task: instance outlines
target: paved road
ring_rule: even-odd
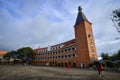
[[[120,80],[120,73],[116,72],[104,71],[103,75],[105,76],[100,77],[98,76],[98,72],[96,70],[82,69],[76,69],[72,68],[69,72],[67,68],[50,67],[36,66],[29,66],[13,65],[14,66],[10,65],[0,65],[0,80]]]

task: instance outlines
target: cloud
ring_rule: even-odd
[[[38,11],[37,15],[33,16],[32,15],[26,16],[21,11],[20,16],[22,17],[15,19],[13,18],[15,18],[11,13],[8,9],[3,9],[7,12],[5,12],[2,11],[4,15],[3,15],[5,19],[5,16],[6,18],[7,16],[6,20],[8,20],[8,24],[6,26],[5,23],[6,21],[2,21],[4,22],[2,26],[4,26],[2,30],[1,28],[1,31],[5,31],[4,33],[2,32],[1,36],[4,36],[0,38],[2,42],[0,44],[1,45],[3,46],[0,48],[7,49],[5,48],[9,49],[7,50],[16,49],[23,46],[43,46],[41,47],[45,46],[59,43],[62,41],[67,40],[67,38],[64,37],[71,35],[68,33],[66,33],[65,29],[64,31],[64,26],[68,24],[67,20],[63,25],[63,22],[59,23],[59,22],[52,23],[51,19],[46,18],[49,17],[47,13],[47,17],[45,15],[40,12],[39,12]],[[51,9],[53,10],[50,10],[58,19],[64,19],[64,17],[62,18],[62,15],[56,10],[51,6]],[[8,16],[6,14],[8,11],[9,15],[12,18],[7,17]],[[16,12],[16,10],[13,6],[12,7],[14,12]],[[13,5],[11,3],[8,3],[6,4]],[[68,36],[68,39],[72,39],[71,38],[71,37],[69,38]],[[20,12],[20,10],[17,11],[18,12]],[[71,24],[67,25],[70,26],[70,25]],[[17,14],[19,13],[15,13]],[[40,13],[39,15],[38,13]]]
[[[115,37],[119,37],[119,33],[116,30],[113,24],[113,23],[110,18],[111,18],[112,11],[119,8],[120,2],[120,1],[107,0],[103,1],[102,1],[95,0],[91,1],[85,5],[89,5],[86,7],[87,9],[85,12],[88,17],[88,18],[93,24],[92,23],[93,31],[94,35],[97,49],[97,50],[99,57],[102,52],[110,53],[110,55],[117,51],[119,48],[120,50],[120,46],[116,44],[120,44],[120,43],[119,39],[117,42],[115,39]]]
[[[86,0],[74,0],[76,1],[68,0],[58,0],[53,1],[45,0],[47,1],[41,0],[35,0],[37,1],[31,0],[23,0],[17,1],[1,0],[0,3],[0,49],[15,50],[21,47],[25,46],[29,46],[33,48],[37,48],[38,46],[43,47],[47,47],[45,46],[57,44],[74,38],[74,26],[73,28],[77,15],[78,11],[77,10],[78,6],[81,5],[85,14],[90,22],[92,22],[93,31],[98,54],[99,55],[99,57],[102,52],[107,52],[111,54],[113,54],[116,50],[120,49],[120,46],[116,44],[120,44],[120,40],[116,40],[113,38],[119,37],[119,33],[117,33],[115,28],[114,28],[110,18],[111,16],[112,11],[119,8],[120,2],[119,0],[114,1],[112,0],[106,0],[102,1],[94,0],[90,1]]]

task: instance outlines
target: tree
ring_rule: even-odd
[[[112,17],[111,18],[114,23],[115,26],[118,32],[120,32],[120,9],[116,9],[118,10],[114,10],[112,13]]]
[[[102,53],[101,56],[103,60],[110,60],[115,61],[116,60],[120,60],[120,50],[117,51],[119,52],[112,54],[114,55],[110,56],[106,53]]]
[[[115,53],[110,57],[112,61],[117,60],[117,55],[118,57],[117,53]]]
[[[110,56],[106,53],[103,53],[101,54],[102,60],[110,60]]]
[[[15,57],[17,54],[17,52],[15,51],[10,51],[12,52],[8,52],[5,56],[4,54],[3,58],[7,58],[10,59],[11,57]]]
[[[9,52],[5,55],[4,56],[3,58],[9,61],[11,57],[12,58],[15,60],[15,59],[19,59],[23,61],[24,62],[32,60],[34,53],[33,49],[29,47],[23,47],[17,50],[18,51],[13,51]]]
[[[4,59],[9,60],[11,56],[9,51],[8,53],[3,56]]]
[[[120,60],[120,50],[118,50],[117,57],[118,60]]]
[[[113,54],[111,57],[112,60],[120,60],[120,50],[118,50],[118,52]]]
[[[24,47],[17,50],[18,55],[19,54],[18,58],[22,59],[24,61],[28,61],[32,60],[34,53],[33,49],[29,47]]]

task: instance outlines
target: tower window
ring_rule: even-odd
[[[92,35],[89,34],[88,36],[90,41],[90,45],[92,45]]]
[[[89,33],[88,37],[90,38],[91,35]]]

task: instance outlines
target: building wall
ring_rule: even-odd
[[[39,65],[54,66],[65,66],[63,67],[68,66],[68,64],[73,67],[76,67],[76,60],[77,56],[76,51],[76,46],[74,45],[77,45],[73,42],[74,43],[69,43],[76,40],[72,40],[58,45],[52,46],[50,50],[48,52],[47,48],[41,49],[36,50],[38,51],[34,57],[34,59],[35,59],[33,63],[35,64],[33,65]]]
[[[85,21],[81,22],[78,26],[77,24],[74,28],[75,29],[75,33],[76,47],[76,52],[79,57],[77,57],[77,67],[89,67],[89,65],[91,62],[96,60],[97,60],[96,48],[95,47],[93,35],[92,30],[91,23],[87,21]],[[93,61],[93,56],[94,58],[94,59]],[[96,55],[94,56],[92,55]]]
[[[36,53],[34,57],[34,59],[32,63],[34,65],[38,65],[55,66],[64,66],[62,67],[70,65],[72,67],[89,67],[89,64],[97,60],[97,56],[96,49],[95,45],[94,38],[92,30],[92,24],[90,23],[82,12],[82,10],[79,6],[79,10],[75,26],[74,27],[75,35],[75,39],[67,41],[63,43],[47,47],[43,48],[39,48],[34,50]]]

